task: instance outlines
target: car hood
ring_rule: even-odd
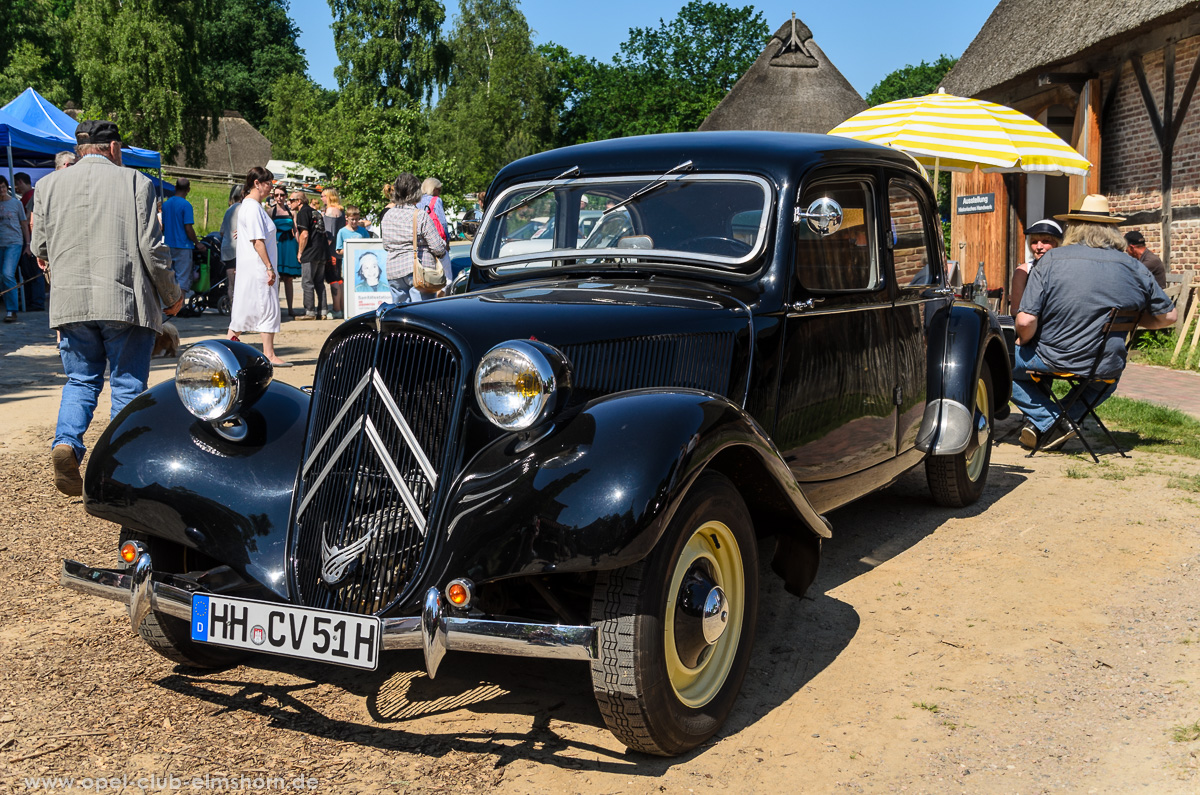
[[[751,312],[742,301],[703,284],[664,281],[593,279],[529,281],[436,300],[388,308],[343,324],[344,334],[363,324],[383,328],[410,325],[441,333],[461,350],[471,368],[490,348],[512,339],[534,339],[560,349],[571,360],[577,385],[597,394],[641,387],[682,387],[706,389],[740,400],[753,337]]]

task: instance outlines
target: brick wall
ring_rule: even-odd
[[[1108,195],[1113,210],[1124,215],[1160,210],[1162,206],[1161,179],[1161,154],[1132,65],[1126,64],[1121,73],[1118,87],[1104,123],[1101,171],[1101,191]],[[1200,218],[1180,219],[1181,209],[1195,208],[1192,212],[1200,213],[1200,90],[1197,90],[1175,144],[1172,181],[1172,205],[1175,215],[1171,231],[1170,272],[1186,272],[1193,278],[1200,270]],[[1190,71],[1200,53],[1200,36],[1177,42],[1175,53],[1175,105],[1177,109]],[[1160,49],[1142,55],[1148,85],[1158,107],[1162,108],[1164,84],[1164,52]],[[1123,225],[1122,232],[1135,228],[1142,230],[1150,250],[1162,253],[1162,228],[1159,222]],[[1108,92],[1114,76],[1111,70],[1101,75],[1104,93]]]

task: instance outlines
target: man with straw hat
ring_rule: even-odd
[[[1068,222],[1061,247],[1047,251],[1030,274],[1015,322],[1017,334],[1012,401],[1025,415],[1020,444],[1029,449],[1056,450],[1076,434],[1065,422],[1056,422],[1053,404],[1028,375],[1027,370],[1051,372],[1088,372],[1095,355],[1095,346],[1111,309],[1141,310],[1140,326],[1149,329],[1164,328],[1176,323],[1176,309],[1143,265],[1125,253],[1126,241],[1115,226],[1126,220],[1110,212],[1107,196],[1088,194],[1077,208],[1055,219]],[[1107,340],[1097,377],[1117,378],[1124,368],[1127,354],[1122,338]],[[1085,387],[1087,392],[1071,406],[1070,416],[1077,421],[1084,415],[1084,401],[1094,406],[1111,396],[1116,387],[1115,379],[1111,385]]]

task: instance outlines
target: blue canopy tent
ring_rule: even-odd
[[[22,157],[53,155],[61,151],[74,150],[77,122],[42,96],[32,88],[28,88],[0,110],[0,145],[7,147],[9,178],[11,183],[14,157]],[[161,180],[161,156],[159,152],[133,147],[122,147],[122,161],[127,167],[157,169]]]

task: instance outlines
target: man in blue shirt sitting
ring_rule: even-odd
[[[186,198],[190,190],[190,180],[181,176],[176,183],[174,194],[163,203],[162,212],[162,221],[165,240],[169,248],[173,268],[178,286],[185,296],[191,296],[193,264],[193,251],[198,241],[194,229],[194,215],[192,205]]]
[[[1178,316],[1174,306],[1143,265],[1125,253],[1126,241],[1115,226],[1126,220],[1111,213],[1106,196],[1087,195],[1079,208],[1055,218],[1069,222],[1061,247],[1048,251],[1031,271],[1015,321],[1017,336],[1012,401],[1025,415],[1020,444],[1029,449],[1056,450],[1076,434],[1066,422],[1055,422],[1054,405],[1029,376],[1028,371],[1088,373],[1095,357],[1097,343],[1112,308],[1141,311],[1139,325],[1150,330],[1170,327]],[[1070,407],[1070,416],[1078,423],[1085,410],[1084,401],[1095,407],[1116,390],[1116,381],[1125,367],[1127,354],[1122,337],[1108,339],[1096,377],[1114,379],[1110,385],[1089,385],[1085,394]]]

